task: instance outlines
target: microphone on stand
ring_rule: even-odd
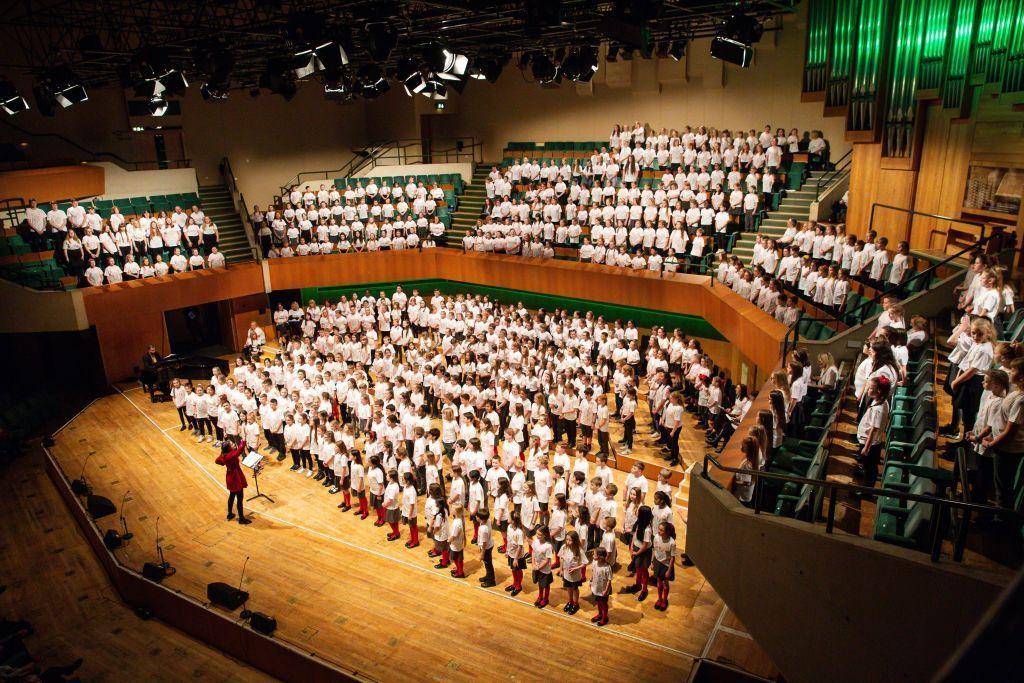
[[[124,514],[124,510],[127,497],[130,495],[130,490],[125,492],[122,498],[120,509],[120,519],[122,530],[121,541],[127,541],[133,538],[134,534],[129,532],[127,527],[126,518]]]
[[[71,482],[71,488],[76,495],[83,496],[89,495],[91,491],[84,476],[87,464],[95,451],[91,451],[84,460],[81,472],[79,478]]]

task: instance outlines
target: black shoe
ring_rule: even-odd
[[[233,513],[228,513],[226,519],[228,521],[235,519],[236,515]]]
[[[299,468],[299,466],[295,465],[294,465],[289,468],[292,471],[297,471]]]
[[[489,580],[482,580],[480,583],[481,587],[486,588],[492,587],[496,586],[496,585],[495,581]]]
[[[284,460],[286,456],[283,453],[279,453],[276,458],[277,461],[279,462]]]
[[[944,436],[956,436],[960,430],[952,425],[946,425],[939,429],[939,435]]]
[[[243,517],[239,519],[239,524],[246,525],[251,524],[252,520],[251,519]]]

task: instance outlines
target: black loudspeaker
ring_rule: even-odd
[[[145,578],[151,581],[159,583],[161,581],[168,575],[168,571],[164,565],[150,562],[145,562],[143,568],[142,573]]]
[[[77,495],[82,496],[86,496],[90,495],[91,491],[84,478],[80,478],[72,481],[71,486],[72,491]]]
[[[104,535],[104,543],[107,549],[113,550],[122,546],[123,542],[118,532],[113,529],[109,529]]]
[[[115,513],[117,508],[111,500],[105,497],[97,495],[89,495],[86,503],[87,509],[92,518],[95,520]]]
[[[272,635],[276,629],[277,623],[275,618],[259,612],[252,612],[250,620],[250,625],[253,630],[268,636]]]
[[[710,50],[711,55],[717,59],[738,65],[745,68],[749,66],[754,54],[754,50],[749,46],[734,40],[720,37],[714,37],[711,43]]]
[[[229,610],[235,610],[247,601],[249,596],[248,592],[243,591],[227,584],[222,582],[208,583],[207,594],[210,603],[223,607]]]

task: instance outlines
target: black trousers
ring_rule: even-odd
[[[228,515],[232,515],[232,509],[233,503],[237,503],[237,513],[239,518],[244,518],[243,504],[244,496],[244,490],[231,493],[230,491],[227,504],[227,511]]]
[[[483,549],[482,561],[485,571],[485,580],[492,582],[494,582],[495,578],[492,555],[493,553],[493,547]]]
[[[994,458],[994,481],[999,507],[1013,509],[1015,502],[1014,480],[1022,459],[1024,459],[1024,453],[1016,453],[1006,452],[997,448],[992,450]]]
[[[598,442],[599,448],[598,453],[607,455],[609,452],[609,432],[598,430]]]
[[[627,448],[633,448],[633,438],[636,424],[634,415],[623,421],[624,433],[623,441]]]
[[[177,408],[177,411],[182,428],[187,427],[187,419],[185,407],[183,406]]]
[[[676,463],[679,461],[679,445],[678,441],[679,437],[679,433],[677,430],[673,435],[672,430],[665,427],[660,427],[661,439],[668,447],[670,452],[669,459],[671,462]]]
[[[571,447],[575,447],[577,439],[577,424],[575,420],[561,419],[559,421],[563,426],[563,431],[567,437],[568,445]]]

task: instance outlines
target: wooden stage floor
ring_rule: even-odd
[[[243,586],[251,595],[248,607],[277,617],[277,637],[371,679],[542,679],[686,680],[697,657],[724,661],[762,677],[776,674],[774,667],[696,568],[677,566],[668,612],[654,610],[654,596],[642,603],[620,589],[632,583],[623,567],[616,571],[608,626],[598,629],[589,621],[596,611],[584,588],[581,612],[571,617],[561,610],[565,595],[556,579],[550,607],[534,608],[535,590],[528,573],[523,594],[512,598],[503,589],[511,577],[503,556],[495,554],[498,587],[480,588],[481,565],[474,545],[466,550],[467,579],[455,579],[426,556],[427,542],[413,550],[385,541],[385,531],[335,508],[341,495],[331,496],[317,482],[289,471],[290,462],[269,461],[260,486],[275,502],[260,499],[246,505],[255,522],[247,527],[225,520],[224,470],[215,464],[216,450],[179,431],[177,416],[171,404],[154,404],[134,385],[94,403],[61,432],[52,451],[69,478],[77,477],[91,452],[85,475],[94,491],[117,502],[130,490],[125,514],[135,538],[117,553],[124,564],[135,568],[155,558],[156,517],[167,560],[178,569],[164,584],[204,601],[208,581],[237,582],[246,557],[250,557]],[[100,521],[103,529],[116,525],[116,516]],[[620,485],[625,473],[615,473]]]

